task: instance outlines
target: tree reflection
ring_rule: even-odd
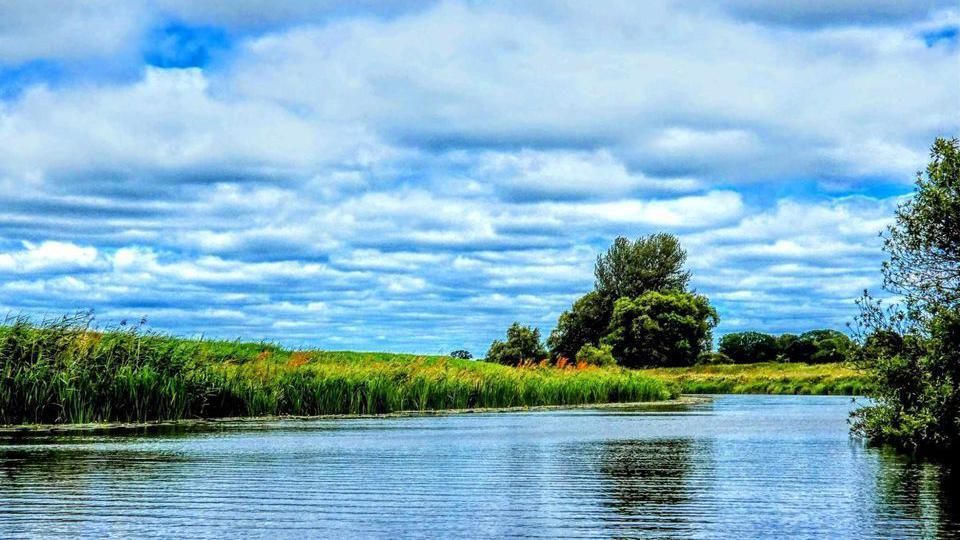
[[[605,484],[606,498],[604,504],[617,512],[622,518],[622,525],[637,530],[689,529],[693,526],[686,517],[686,512],[678,512],[676,506],[690,503],[694,495],[689,484],[689,479],[698,459],[695,454],[703,452],[692,439],[678,439],[610,441],[605,444],[601,456],[601,470],[604,478],[611,480]]]
[[[939,537],[952,537],[960,535],[960,469],[954,464],[913,459],[891,450],[879,450],[878,497],[878,512],[883,520],[906,521],[924,529],[924,534]]]

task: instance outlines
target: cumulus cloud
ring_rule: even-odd
[[[940,2],[802,3],[607,2],[602,6],[554,2],[280,3],[242,2],[85,3],[81,6],[18,4],[0,10],[0,310],[50,314],[94,307],[102,321],[145,315],[161,330],[324,346],[437,352],[466,347],[478,353],[514,319],[550,328],[561,310],[591,286],[594,256],[617,235],[633,237],[662,230],[679,234],[690,255],[696,286],[719,304],[722,330],[798,331],[814,326],[843,327],[859,289],[877,286],[880,250],[877,234],[888,222],[934,136],[960,132],[960,86],[929,75],[956,73],[958,9]],[[191,66],[192,31],[221,37],[216,61]],[[156,60],[149,40],[175,25],[182,38],[162,44],[177,68]],[[25,82],[18,74],[39,62],[59,74]],[[108,75],[92,78],[77,74],[89,64]]]

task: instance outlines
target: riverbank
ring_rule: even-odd
[[[865,373],[845,364],[759,363],[753,364],[702,365],[685,368],[660,368],[639,370],[643,374],[675,386],[682,394],[796,394],[819,395],[865,395],[869,389],[869,382]]]
[[[544,365],[515,367],[437,356],[317,351],[292,351],[268,344],[191,340],[127,330],[104,332],[92,330],[74,319],[35,326],[24,320],[0,329],[0,424],[81,424],[95,422],[138,422],[223,417],[310,416],[337,414],[359,415],[411,411],[594,404],[598,403],[660,401],[677,397],[676,387],[632,370],[595,368],[561,369]]]
[[[440,356],[320,351],[291,351],[270,344],[193,340],[126,330],[100,332],[68,319],[36,326],[22,320],[0,328],[0,425],[41,424],[141,423],[211,418],[244,418],[345,415],[377,415],[405,412],[492,410],[499,409],[666,401],[685,393],[863,394],[867,387],[863,374],[838,364],[786,364],[721,365],[639,370],[585,366],[558,368],[544,364],[516,367]]]
[[[658,401],[593,403],[574,405],[549,405],[409,411],[400,411],[377,414],[330,414],[307,416],[288,415],[276,416],[208,418],[138,422],[99,422],[80,424],[28,424],[0,425],[0,438],[30,436],[132,432],[148,432],[169,430],[204,430],[226,428],[247,429],[275,425],[279,422],[301,421],[350,420],[425,417],[459,415],[529,412],[590,410],[623,411],[657,411],[680,410],[685,407],[711,401],[712,396],[684,395],[669,399]]]

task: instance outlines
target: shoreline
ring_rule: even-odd
[[[506,407],[399,411],[379,414],[336,414],[303,416],[299,415],[282,415],[243,417],[226,417],[152,421],[146,422],[113,422],[62,424],[16,424],[0,425],[0,436],[23,435],[48,435],[145,430],[161,428],[179,428],[212,427],[247,424],[252,425],[288,421],[342,420],[359,419],[377,419],[458,415],[596,409],[652,409],[699,404],[713,401],[711,396],[685,394],[673,399],[657,401],[625,402],[608,402],[588,404],[522,406]]]

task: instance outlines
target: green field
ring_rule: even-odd
[[[862,395],[868,390],[868,381],[864,373],[844,364],[758,363],[754,364],[703,365],[686,368],[668,368],[644,369],[639,372],[676,386],[680,392],[694,394],[750,393],[771,394],[809,394]]]

